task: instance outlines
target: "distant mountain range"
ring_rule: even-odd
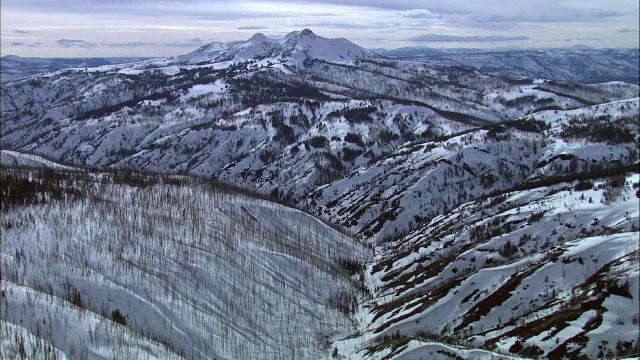
[[[85,68],[124,63],[129,63],[144,60],[149,58],[139,57],[99,58],[47,58],[25,57],[10,55],[0,57],[0,76],[1,82],[11,81],[29,76],[56,71],[68,68]]]
[[[507,49],[503,50],[469,49],[437,49],[422,47],[413,47],[393,49],[371,49],[372,53],[391,58],[425,62],[436,65],[448,65],[472,68],[484,72],[504,76],[519,78],[532,78],[587,83],[598,83],[612,81],[621,81],[638,84],[640,71],[640,49],[597,49],[576,46],[564,49]],[[5,56],[0,58],[2,82],[9,81],[37,74],[71,68],[81,68],[141,61],[149,59],[138,57],[104,58],[25,58],[17,56]],[[200,54],[232,49],[241,42],[224,43],[214,42],[195,50],[193,54]],[[282,40],[271,39],[259,33],[252,40],[269,46],[282,42]]]
[[[448,49],[443,50],[420,47],[387,50],[383,49],[373,50],[377,54],[393,58],[425,62],[431,64],[462,66],[497,75],[521,78],[534,78],[587,83],[599,83],[611,81],[624,81],[638,85],[640,70],[640,49],[598,49],[575,47],[567,49],[523,50]]]

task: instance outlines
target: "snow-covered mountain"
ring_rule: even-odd
[[[73,170],[73,167],[65,166],[37,155],[29,154],[7,150],[0,150],[0,166],[10,168],[32,168],[36,169],[41,168],[56,169],[69,170]]]
[[[462,68],[429,65],[380,58],[345,40],[323,39],[307,29],[280,39],[270,39],[259,33],[247,41],[225,49],[212,45],[184,57],[160,59],[130,64],[84,69],[69,69],[2,85],[2,126],[0,144],[4,148],[46,155],[56,160],[82,166],[103,167],[125,167],[163,172],[179,172],[217,178],[270,193],[275,191],[294,200],[358,167],[392,153],[407,141],[431,140],[480,125],[504,121],[548,109],[559,110],[576,108],[638,96],[638,86],[621,83],[585,85],[539,80],[511,81]]]
[[[638,330],[613,315],[625,302],[638,308],[637,257],[638,221],[638,86],[620,82],[585,84],[539,79],[509,79],[465,68],[383,58],[342,39],[324,39],[305,29],[275,40],[258,33],[247,41],[233,44],[212,43],[183,56],[85,69],[69,69],[2,84],[1,166],[43,166],[57,169],[29,174],[6,170],[2,191],[21,200],[7,205],[11,221],[3,224],[3,282],[21,296],[9,298],[13,307],[50,292],[63,302],[44,301],[38,313],[18,312],[4,325],[15,339],[28,338],[37,347],[51,345],[68,355],[78,344],[42,335],[41,316],[61,309],[78,324],[84,324],[72,292],[65,296],[64,278],[69,278],[95,323],[107,324],[93,347],[79,347],[92,354],[113,351],[115,331],[124,331],[129,351],[168,357],[274,358],[324,358],[334,355],[350,358],[475,358],[612,356],[637,353]],[[205,179],[215,179],[294,203],[328,222],[337,224],[358,242],[325,227],[308,215],[262,200],[212,191]],[[57,259],[53,246],[74,248],[64,261],[88,264],[92,271],[62,268],[45,274],[39,264],[20,273],[24,250],[35,254],[24,258]],[[86,293],[114,282],[114,270],[126,280],[116,283],[127,308],[116,308]],[[253,290],[257,295],[234,307],[231,296]],[[281,329],[283,321],[301,315],[300,328]],[[119,168],[169,174],[151,176],[128,172],[104,173]],[[129,240],[104,248],[108,234]],[[178,329],[181,335],[167,345],[167,333]],[[220,288],[206,275],[219,272]],[[115,268],[104,270],[96,259],[104,259]],[[112,323],[125,315],[126,330]],[[25,249],[30,239],[49,239]],[[316,231],[304,230],[309,222],[318,223]],[[376,249],[374,259],[360,242]],[[19,340],[2,347],[18,350]],[[98,172],[77,174],[88,167]],[[269,305],[250,309],[249,303]],[[207,300],[220,300],[214,309]],[[196,175],[200,180],[175,175]],[[92,245],[82,253],[83,242]]]
[[[307,59],[315,59],[333,62],[343,62],[348,63],[360,58],[373,56],[372,53],[345,39],[328,39],[318,36],[308,29],[297,32],[293,32],[282,38],[270,38],[261,33],[254,34],[248,41],[230,46],[215,42],[204,46],[187,55],[179,57],[180,60],[192,63],[215,63],[228,61],[239,62],[250,60],[262,60],[266,59],[287,60],[295,65],[302,66]]]

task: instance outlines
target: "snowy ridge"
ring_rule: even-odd
[[[86,68],[103,66],[108,65],[124,64],[147,60],[147,58],[138,58],[134,57],[124,58],[40,58],[22,57],[10,55],[0,57],[0,82],[6,82],[21,79],[30,76],[52,72],[68,68]]]
[[[25,154],[25,153],[7,150],[0,150],[0,166],[5,167],[13,167],[36,168],[49,168],[63,170],[72,170],[73,167],[66,166],[46,159],[40,156],[31,154]]]
[[[391,154],[377,161],[358,168],[332,183],[320,187],[311,194],[309,201],[323,216],[367,237],[375,236],[379,238],[400,234],[413,228],[419,222],[433,218],[469,200],[520,184],[569,173],[637,164],[638,154],[635,142],[638,138],[637,118],[640,103],[638,97],[569,111],[547,111],[499,125],[472,128],[439,141],[421,141],[402,146]],[[603,134],[612,129],[618,129],[625,136],[618,139]]]
[[[430,141],[480,125],[503,121],[549,109],[574,109],[592,104],[637,96],[638,86],[619,84],[581,85],[540,81],[515,85],[501,79],[462,69],[447,67],[427,67],[423,64],[369,58],[357,59],[354,64],[333,63],[318,59],[306,61],[304,67],[276,62],[269,58],[235,62],[208,63],[203,65],[183,64],[177,59],[158,59],[142,63],[84,70],[75,69],[7,84],[2,89],[3,124],[0,141],[3,148],[41,154],[81,166],[105,168],[125,167],[159,172],[184,173],[217,178],[299,201],[318,186],[326,184],[395,152],[412,150],[403,146],[408,142]],[[302,31],[283,40],[292,46],[292,54],[308,51],[322,51],[323,47],[307,49],[304,44],[332,42]],[[316,202],[321,206],[334,199],[320,199]]]
[[[205,45],[191,52],[191,54],[202,53],[218,52],[228,48],[228,45],[220,42],[212,42],[210,43]]]

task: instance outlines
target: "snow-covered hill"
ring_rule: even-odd
[[[595,177],[536,186],[530,189],[509,191],[462,205],[421,225],[400,238],[378,246],[376,260],[369,269],[366,281],[373,297],[364,303],[357,315],[361,325],[358,335],[337,343],[342,351],[352,357],[412,359],[427,358],[447,358],[442,351],[465,358],[474,358],[469,349],[480,348],[498,353],[476,355],[488,358],[506,358],[505,354],[516,356],[554,358],[608,358],[638,354],[640,334],[639,327],[640,291],[638,261],[640,254],[639,213],[638,206],[640,174],[625,175],[624,171],[610,178]],[[442,342],[449,345],[443,350]]]
[[[120,172],[99,174],[5,169],[0,174],[2,178],[2,287],[1,292],[2,358],[16,358],[26,353],[56,350],[69,358],[127,358],[252,359],[329,358],[331,339],[348,333],[353,324],[348,316],[359,290],[352,283],[351,274],[369,255],[363,246],[312,217],[297,210],[254,197],[223,185],[194,179]]]
[[[405,144],[389,155],[356,169],[331,183],[320,187],[309,196],[309,204],[325,217],[367,237],[383,237],[401,234],[422,222],[436,217],[467,201],[501,190],[555,176],[627,166],[638,164],[638,118],[639,98],[568,111],[548,111],[495,125],[472,128],[436,141],[421,141]]]
[[[44,168],[68,170],[72,170],[73,168],[44,158],[40,156],[31,154],[7,150],[0,150],[0,166],[7,168],[17,167],[24,168]]]

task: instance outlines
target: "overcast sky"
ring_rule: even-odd
[[[580,44],[598,48],[628,47],[639,48],[639,0],[435,0],[423,1],[401,0],[333,0],[311,1],[292,0],[270,1],[185,0],[181,1],[153,0],[1,0],[1,54],[46,57],[111,56],[165,56],[183,54],[212,41],[226,42],[247,39],[258,31],[270,36],[282,36],[289,32],[309,28],[319,35],[331,38],[344,37],[366,48],[393,48],[413,46],[494,48],[499,47],[567,47]]]

